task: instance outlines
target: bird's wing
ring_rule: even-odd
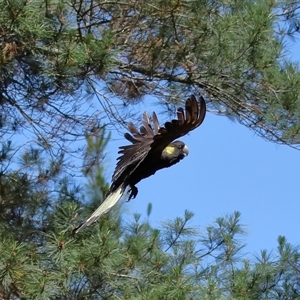
[[[118,157],[118,161],[112,178],[112,183],[127,169],[129,172],[134,170],[143,160],[147,155],[151,147],[155,134],[159,134],[159,123],[157,117],[155,113],[153,113],[152,120],[153,127],[151,124],[148,114],[145,111],[143,115],[142,125],[139,130],[136,128],[132,122],[128,122],[128,129],[130,133],[125,133],[124,136],[127,140],[131,142],[132,144],[119,147],[119,151],[120,157]]]
[[[153,137],[153,141],[151,144],[151,149],[158,149],[163,150],[167,146],[173,141],[185,135],[189,132],[193,130],[201,125],[205,117],[206,113],[206,104],[203,97],[200,96],[198,103],[194,95],[193,95],[185,101],[185,110],[181,106],[177,110],[177,119],[165,123],[163,127],[160,127],[158,133]]]
[[[165,123],[163,127],[160,127],[156,113],[153,111],[152,118],[152,126],[146,111],[143,115],[142,125],[139,130],[130,122],[128,125],[128,129],[130,133],[125,133],[125,138],[132,143],[131,145],[121,146],[119,153],[121,155],[118,159],[115,171],[112,178],[112,182],[118,179],[125,170],[130,175],[150,152],[162,151],[166,147],[173,141],[200,126],[205,117],[206,111],[206,105],[203,97],[201,95],[198,103],[194,95],[193,95],[185,101],[185,109],[181,108],[181,107],[177,109],[177,119]]]

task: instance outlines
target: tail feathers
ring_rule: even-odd
[[[107,212],[119,201],[122,196],[124,192],[124,190],[122,186],[117,189],[117,190],[110,194],[108,196],[101,204],[93,213],[89,218],[76,228],[74,230],[75,233],[77,233],[84,228],[91,225],[92,224],[98,220],[101,216]]]

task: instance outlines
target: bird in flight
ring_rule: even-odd
[[[153,112],[151,121],[146,112],[143,115],[142,125],[139,130],[134,125],[131,121],[128,125],[128,129],[130,133],[125,133],[124,137],[128,140],[131,144],[120,147],[118,153],[122,155],[117,159],[118,161],[112,177],[112,183],[106,199],[102,203],[88,219],[74,229],[75,233],[97,221],[100,217],[111,209],[129,188],[129,196],[128,201],[137,196],[138,192],[136,184],[143,179],[155,174],[158,170],[169,167],[177,163],[188,155],[189,151],[186,145],[181,141],[173,141],[185,135],[201,125],[205,117],[206,111],[206,105],[203,97],[201,95],[198,102],[195,96],[191,95],[185,102],[185,110],[181,106],[177,110],[177,118],[165,123],[164,126],[160,127],[156,113]]]

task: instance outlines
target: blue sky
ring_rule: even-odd
[[[157,227],[165,220],[183,216],[185,208],[192,211],[196,214],[190,224],[204,232],[206,226],[212,225],[216,218],[230,214],[236,211],[241,212],[241,223],[245,225],[248,234],[245,239],[246,246],[245,250],[255,255],[263,249],[275,250],[277,246],[277,236],[284,235],[289,242],[295,245],[300,243],[300,201],[299,197],[300,183],[300,152],[287,146],[278,145],[264,140],[242,125],[231,121],[227,118],[208,113],[202,125],[197,129],[181,139],[187,144],[190,150],[189,156],[179,163],[171,168],[162,170],[138,184],[139,193],[136,199],[121,206],[125,218],[131,218],[133,213],[138,212],[146,219],[147,206],[150,201],[153,206],[150,222]],[[113,135],[117,140],[109,144],[106,158],[107,174],[109,179],[114,169],[117,156],[117,147],[127,142],[114,133]],[[299,60],[298,43],[289,49],[294,60]],[[148,112],[152,112],[153,108],[149,108]],[[145,110],[141,107],[141,113]]]
[[[280,146],[263,140],[248,129],[237,123],[232,122],[225,117],[221,117],[208,113],[204,122],[200,127],[181,139],[189,146],[190,153],[186,158],[176,165],[158,172],[138,184],[139,193],[136,199],[124,204],[122,208],[126,218],[130,218],[134,212],[140,213],[146,218],[147,205],[150,201],[153,205],[150,220],[154,226],[159,226],[164,220],[182,216],[185,209],[192,210],[195,214],[191,224],[202,231],[207,226],[212,224],[216,218],[238,211],[242,214],[241,219],[247,231],[248,235],[245,240],[247,246],[246,250],[254,254],[263,249],[271,250],[276,248],[278,235],[285,235],[290,243],[295,244],[299,243],[300,213],[299,188],[300,169],[299,152],[287,146]],[[117,156],[116,144],[124,144],[124,139],[110,144],[106,162],[112,173],[114,166],[114,160]]]

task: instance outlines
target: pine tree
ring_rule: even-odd
[[[116,100],[116,95],[121,98],[126,108],[152,94],[163,103],[178,105],[191,92],[204,94],[211,110],[239,121],[267,139],[279,143],[284,143],[296,147],[299,142],[299,105],[298,100],[299,72],[297,64],[290,61],[285,54],[290,49],[286,46],[287,38],[296,38],[299,28],[297,1],[209,1],[155,0],[150,4],[146,1],[106,2],[82,1],[16,1],[0,1],[1,8],[0,14],[1,36],[0,84],[2,112],[0,118],[1,132],[9,134],[26,133],[36,144],[55,156],[71,153],[80,157],[79,151],[74,151],[73,143],[81,139],[83,132],[90,134],[98,131],[101,119],[108,115],[112,125],[117,126],[116,121],[126,121],[126,110],[122,112],[122,104]]]

